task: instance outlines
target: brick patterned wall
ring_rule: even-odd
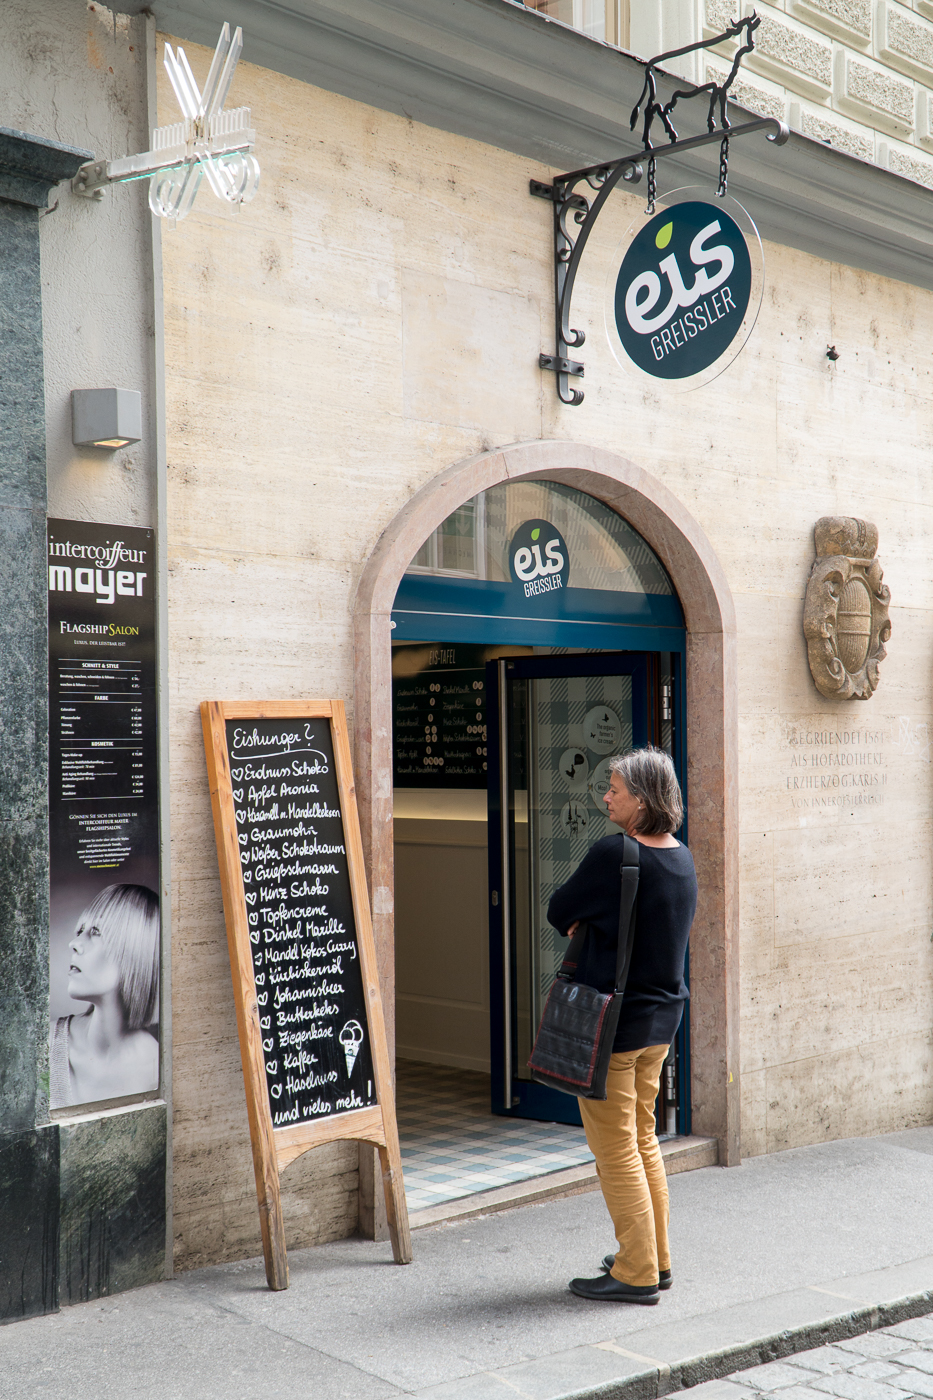
[[[884,0],[775,0],[754,6],[763,21],[756,37],[756,52],[744,60],[742,80],[735,88],[736,100],[764,115],[783,116],[794,130],[933,189],[933,137],[933,0],[900,3]],[[701,0],[703,38],[716,33],[730,20],[749,13],[753,7],[742,0]],[[736,46],[724,45],[706,60],[706,75],[720,79]]]

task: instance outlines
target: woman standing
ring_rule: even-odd
[[[667,753],[650,747],[610,760],[611,782],[605,797],[609,819],[639,842],[640,865],[632,958],[609,1068],[606,1101],[579,1098],[580,1112],[619,1247],[602,1262],[607,1272],[593,1279],[572,1279],[570,1289],[583,1298],[654,1305],[672,1280],[668,1238],[669,1207],[666,1175],[655,1131],[654,1107],[663,1063],[680,1023],[688,993],[683,977],[687,944],[697,902],[696,874],[690,852],[672,836],[683,821],[683,804],[673,764]],[[621,885],[622,836],[609,836],[593,844],[573,876],[553,894],[547,918],[563,935],[571,935],[584,920],[589,926],[575,980],[607,993],[614,985]]]

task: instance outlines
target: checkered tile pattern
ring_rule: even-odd
[[[629,675],[538,679],[532,683],[533,722],[531,726],[534,807],[532,868],[536,881],[534,901],[537,912],[536,966],[538,999],[532,1010],[532,1021],[538,1024],[545,1000],[568,945],[547,922],[546,909],[553,890],[566,881],[580,863],[590,845],[607,834],[619,832],[604,815],[604,804],[588,787],[574,793],[560,767],[561,754],[576,745],[587,758],[590,774],[607,755],[591,752],[584,742],[584,717],[595,706],[608,706],[621,722],[621,736],[617,751],[623,753],[632,747],[632,679]],[[577,800],[585,815],[575,832],[567,830],[560,817],[567,801]]]
[[[409,1061],[397,1061],[397,1111],[407,1203],[410,1212],[593,1161],[581,1128],[500,1117],[490,1114],[490,1080],[488,1075]]]

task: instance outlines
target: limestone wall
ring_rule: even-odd
[[[150,223],[145,182],[109,190],[100,201],[75,198],[68,189],[57,190],[39,224],[43,283],[43,325],[49,513],[53,516],[140,526],[155,526],[155,408],[151,386],[153,321]],[[115,14],[99,4],[76,5],[69,0],[51,0],[39,7],[24,0],[8,0],[3,9],[4,41],[0,62],[4,126],[95,152],[102,159],[118,158],[148,148],[145,21]],[[142,392],[144,433],[140,442],[111,453],[73,447],[70,390],[117,385]]]
[[[612,259],[643,199],[619,193],[596,232],[583,264],[573,321],[587,330],[585,404],[563,409],[536,356],[552,347],[550,207],[528,196],[528,179],[549,173],[520,158],[423,127],[242,64],[230,101],[252,106],[263,173],[259,197],[235,218],[204,188],[190,218],[165,237],[172,748],[174,1103],[176,1262],[182,1267],[260,1249],[221,902],[197,709],[203,698],[343,696],[352,705],[351,611],[357,579],[376,541],[414,491],[452,463],[517,439],[557,438],[621,451],[660,479],[694,515],[713,543],[733,591],[739,618],[743,1152],[747,1155],[849,1134],[878,1132],[931,1120],[930,721],[933,601],[929,325],[933,296],[780,247],[766,246],[766,290],[756,330],[735,365],[707,388],[680,395],[644,388],[613,362],[602,327]],[[800,619],[816,518],[827,513],[860,514],[878,523],[894,630],[879,692],[868,703],[823,701],[809,677]],[[308,1243],[351,1232],[356,1218],[357,1150],[340,1144],[301,1160],[284,1175],[290,1241]],[[186,44],[195,72],[203,77],[210,55]],[[161,121],[174,120],[174,99],[163,90]]]

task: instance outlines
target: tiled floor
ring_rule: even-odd
[[[490,1111],[490,1081],[488,1075],[399,1059],[397,1063],[397,1111],[408,1209],[413,1212],[455,1199],[593,1161],[581,1128],[493,1116]]]

